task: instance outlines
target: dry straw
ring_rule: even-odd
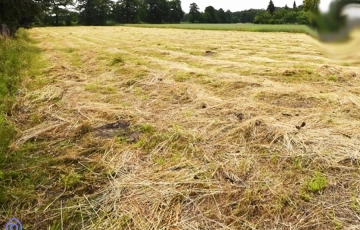
[[[86,196],[81,213],[96,213],[90,218],[85,218],[79,226],[85,229],[332,229],[336,228],[355,229],[360,223],[359,187],[360,145],[360,127],[359,68],[354,66],[341,66],[322,55],[307,36],[299,34],[208,31],[115,27],[100,28],[76,27],[70,28],[36,28],[31,33],[40,43],[53,66],[45,75],[51,82],[46,86],[25,96],[24,103],[43,117],[38,125],[22,131],[14,146],[18,146],[35,139],[53,142],[66,139],[72,140],[73,146],[58,154],[80,159],[90,148],[109,173],[109,180],[91,197]],[[43,39],[48,36],[56,37],[56,43],[51,39]],[[127,126],[114,125],[118,120]],[[115,130],[102,135],[104,129]],[[66,203],[62,202],[62,209],[66,209]],[[204,55],[210,50],[213,55]]]

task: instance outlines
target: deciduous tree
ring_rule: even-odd
[[[79,0],[79,4],[78,9],[80,10],[80,14],[79,16],[80,22],[86,25],[105,25],[106,21],[110,19],[113,3],[111,0]]]
[[[138,22],[139,16],[139,10],[141,5],[139,0],[120,0],[115,3],[115,4],[112,10],[113,19],[118,22],[121,23],[133,23]]]
[[[233,23],[233,13],[229,10],[227,10],[226,13],[226,22],[229,23]]]
[[[213,6],[209,6],[205,8],[205,14],[207,14],[207,17],[208,23],[218,23],[219,20],[218,19],[217,11]]]
[[[191,3],[189,9],[190,7],[189,16],[190,17],[189,20],[192,24],[193,23],[196,21],[199,21],[200,15],[199,8],[197,4],[195,3]]]
[[[21,27],[28,28],[35,22],[37,18],[41,17],[43,8],[44,1],[26,0],[0,0],[0,23],[7,24],[10,30],[11,37],[13,36],[17,30],[17,29]]]
[[[227,19],[225,11],[221,8],[217,11],[219,23],[227,23]]]
[[[165,0],[147,0],[146,3],[147,14],[146,18],[146,22],[151,23],[162,23],[167,22],[167,21],[169,14],[169,6],[167,1]]]
[[[59,24],[59,16],[64,13],[67,14],[68,12],[66,8],[67,6],[72,5],[74,4],[73,0],[51,0],[49,1],[50,5],[50,12],[55,15],[55,25],[58,26]]]
[[[179,0],[172,0],[170,1],[169,2],[169,22],[172,23],[180,23],[180,22],[184,15],[184,13],[181,6],[181,1]]]

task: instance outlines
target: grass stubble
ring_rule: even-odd
[[[11,146],[14,152],[26,148],[39,156],[51,156],[51,161],[32,165],[49,178],[33,185],[37,195],[33,201],[18,210],[30,229],[284,229],[356,229],[360,223],[360,147],[360,101],[359,68],[352,64],[343,66],[325,57],[306,34],[264,33],[117,27],[73,27],[69,28],[37,28],[30,30],[31,37],[37,41],[49,66],[42,71],[41,77],[45,83],[18,96],[17,115],[19,134]]]

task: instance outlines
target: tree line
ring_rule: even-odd
[[[180,0],[118,0],[116,1],[110,0],[23,0],[0,0],[0,23],[7,24],[12,31],[20,27],[28,28],[32,25],[55,25],[53,26],[78,24],[85,25],[103,25],[123,23],[180,23],[184,15]]]
[[[248,23],[271,24],[307,24],[312,12],[317,11],[320,0],[304,0],[302,5],[296,6],[295,0],[291,8],[287,6],[281,7],[276,7],[273,1],[271,0],[266,9],[253,9],[235,12],[229,10],[225,11],[221,8],[217,10],[212,5],[205,8],[204,12],[200,12],[197,3],[190,3],[188,14],[184,12],[181,5],[181,0],[119,0],[115,1],[111,0],[5,0],[0,0],[0,23],[4,23],[8,25],[13,34],[19,26],[27,28],[33,25],[53,25],[53,26],[78,24],[83,25],[104,25],[124,23],[178,23],[182,22],[195,23]]]
[[[74,23],[85,25],[102,25],[122,23],[138,23],[142,22],[147,23],[179,23],[183,17],[184,13],[181,7],[181,0],[119,0],[115,1],[109,0],[78,0],[75,7],[71,1],[72,0],[53,0],[54,4],[48,8],[45,14],[44,21],[44,25],[70,25]]]
[[[187,21],[191,23],[244,23],[267,24],[308,24],[313,10],[318,8],[320,0],[304,0],[303,5],[297,6],[295,0],[291,8],[286,5],[282,7],[277,7],[272,0],[270,0],[267,8],[259,9],[251,9],[242,11],[232,12],[229,10],[225,11],[221,8],[218,10],[211,6],[206,7],[204,11],[200,12],[197,4],[195,3],[190,4],[189,13],[184,15],[183,21]]]
[[[303,5],[301,5],[297,6],[295,0],[292,7],[290,9],[290,7],[286,5],[283,7],[276,7],[272,0],[270,0],[270,1],[266,9],[267,10],[263,10],[259,11],[255,17],[253,22],[257,24],[308,24],[309,22],[309,18],[311,14],[307,9],[306,11]]]

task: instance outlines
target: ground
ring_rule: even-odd
[[[34,76],[27,81],[40,82],[34,89],[26,89],[18,96],[17,115],[19,134],[11,148],[16,149],[35,142],[44,146],[39,154],[50,155],[57,161],[47,169],[56,173],[46,189],[37,184],[40,215],[47,216],[49,221],[37,222],[38,229],[44,229],[56,222],[65,229],[339,229],[357,229],[360,223],[360,69],[355,62],[336,61],[328,58],[314,40],[305,34],[218,31],[117,27],[63,27],[59,28],[33,28],[29,33],[43,51],[43,60],[47,65],[38,76]],[[82,215],[77,219],[66,218],[66,212]]]

